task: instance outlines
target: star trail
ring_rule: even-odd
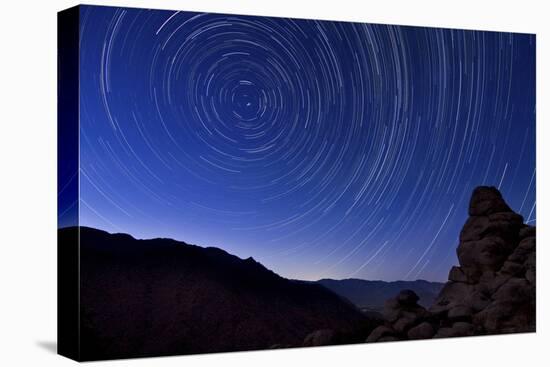
[[[409,279],[444,280],[455,259],[459,232],[466,219],[468,200],[475,185],[498,186],[511,207],[532,224],[536,223],[535,172],[535,35],[263,17],[85,6],[81,8],[80,53],[80,224],[116,232],[127,232],[137,238],[168,237],[203,246],[216,246],[244,258],[251,256],[284,277],[315,280],[320,278]]]

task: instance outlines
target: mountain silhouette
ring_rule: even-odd
[[[351,303],[319,284],[282,278],[251,258],[243,260],[218,248],[204,248],[169,239],[138,240],[127,234],[110,234],[100,230],[84,227],[71,227],[58,230],[60,246],[79,246],[73,240],[80,232],[80,351],[78,359],[88,360],[263,349],[273,347],[302,346],[305,337],[317,330],[330,330],[338,334],[330,338],[332,343],[361,342],[377,324],[362,313]]]

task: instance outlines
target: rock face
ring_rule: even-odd
[[[418,297],[411,291],[402,291],[396,298],[388,300],[384,312],[385,325],[377,328],[367,338],[367,342],[382,341],[387,335],[401,340],[525,332],[535,332],[536,260],[536,228],[523,223],[523,218],[512,211],[495,187],[477,187],[473,192],[469,207],[469,216],[460,234],[457,252],[459,266],[453,266],[450,270],[448,280],[432,306],[427,310],[416,304]]]

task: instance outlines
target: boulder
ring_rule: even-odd
[[[513,212],[500,212],[498,213],[494,213],[487,216],[474,216],[468,218],[460,233],[459,242],[475,241],[488,236],[495,236],[517,242],[519,232],[523,225],[523,217]]]
[[[523,263],[531,253],[535,252],[536,242],[535,237],[527,237],[520,241],[517,246],[509,256],[507,260],[518,263]]]
[[[423,322],[418,325],[410,329],[407,333],[407,337],[412,340],[433,338],[435,331],[433,327],[430,323],[426,322]]]
[[[487,216],[477,216],[473,217],[469,217],[463,227],[460,233],[459,238],[460,242],[475,241],[481,239],[487,231],[489,227],[490,221]]]
[[[469,206],[469,216],[480,216],[503,212],[511,212],[511,210],[502,197],[501,193],[494,187],[481,186],[474,189]]]
[[[378,342],[386,342],[399,341],[400,339],[394,336],[384,336],[379,339]]]
[[[445,338],[454,336],[453,333],[453,331],[451,327],[443,327],[439,328],[435,335],[432,337],[437,338]]]
[[[434,338],[441,338],[454,337],[469,336],[474,335],[474,327],[472,324],[465,322],[456,322],[450,327],[444,327],[440,328],[434,336]]]
[[[525,276],[526,280],[530,282],[530,284],[535,285],[536,279],[536,277],[535,268],[530,268],[526,270]]]
[[[503,275],[504,274],[512,276],[523,276],[525,273],[525,265],[510,261],[505,261],[500,271]]]
[[[390,336],[395,338],[396,334],[395,330],[383,325],[381,325],[374,329],[367,338],[366,342],[374,342],[381,341],[379,340],[384,337],[388,337]]]
[[[474,334],[474,327],[471,323],[465,322],[457,322],[453,324],[452,329],[455,337],[456,336],[469,336]]]
[[[536,265],[536,256],[535,252],[533,252],[529,254],[523,264],[526,268],[534,268]]]
[[[486,287],[488,296],[490,296],[495,292],[506,282],[513,276],[502,272],[485,272],[480,279],[480,287],[482,286]]]
[[[530,298],[528,292],[529,292],[531,287],[529,283],[526,279],[522,278],[511,278],[500,287],[494,294],[492,298],[496,301],[507,302],[513,304],[519,304]]]
[[[473,268],[482,271],[490,270],[495,271],[500,268],[512,250],[510,243],[499,237],[492,237],[485,237],[479,240],[473,241],[461,242],[458,247],[457,250],[458,259],[461,266],[465,268]]]
[[[413,290],[403,290],[395,297],[386,301],[384,307],[382,314],[385,320],[390,323],[396,323],[399,319],[403,319],[400,324],[408,324],[408,320],[412,320],[413,324],[419,317],[424,317],[426,313],[426,309],[416,303],[419,299],[418,295]]]
[[[487,236],[491,235],[498,236],[509,239],[517,243],[519,234],[519,232],[523,226],[523,217],[520,215],[513,212],[500,212],[488,215],[489,225],[484,235]]]
[[[509,278],[493,295],[493,301],[484,309],[473,317],[474,324],[481,326],[487,333],[491,334],[509,332],[523,332],[535,330],[535,285],[523,278]]]
[[[413,291],[411,290],[403,290],[398,294],[397,299],[397,300],[401,306],[415,306],[417,303],[419,299],[418,295]]]
[[[469,283],[473,281],[464,272],[461,267],[457,266],[452,266],[448,276],[448,280],[456,282]]]
[[[466,304],[474,311],[472,312],[478,312],[486,307],[491,301],[490,294],[486,289],[485,285],[481,284],[478,284],[475,291],[471,295]]]
[[[476,291],[475,285],[457,282],[447,282],[440,292],[434,303],[430,308],[429,311],[433,313],[440,314],[446,312],[452,308],[461,305],[465,305],[467,302],[473,295]]]
[[[528,237],[536,237],[536,227],[527,225],[526,225],[522,227],[519,232],[519,239],[521,240]]]
[[[398,319],[392,326],[394,330],[401,334],[401,333],[405,333],[407,331],[418,322],[419,318],[420,317],[414,316],[406,316]]]
[[[511,303],[505,302],[493,302],[483,310],[475,315],[474,315],[473,319],[473,323],[477,325],[490,334],[498,333],[503,327],[506,322],[511,316],[516,308]]]
[[[334,344],[335,334],[334,330],[328,329],[321,329],[313,332],[306,336],[303,343],[303,346],[320,346]]]
[[[389,299],[385,302],[384,307],[382,313],[384,319],[391,323],[395,322],[400,317],[401,311],[400,305],[396,298],[393,298]]]
[[[471,307],[464,305],[459,305],[457,306],[452,308],[448,311],[447,316],[449,320],[455,321],[459,321],[470,320],[473,313],[473,311]]]
[[[273,344],[275,345],[271,345],[268,349],[276,349],[291,348],[292,346],[293,345],[283,344]]]

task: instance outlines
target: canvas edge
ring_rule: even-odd
[[[57,157],[58,165],[57,172],[58,182],[57,187],[58,195],[57,276],[57,353],[68,358],[81,361],[80,340],[80,309],[79,294],[80,290],[79,263],[79,231],[71,231],[67,234],[61,235],[60,228],[67,226],[78,226],[79,222],[79,81],[79,34],[80,6],[75,6],[57,13],[57,101],[58,130]]]

